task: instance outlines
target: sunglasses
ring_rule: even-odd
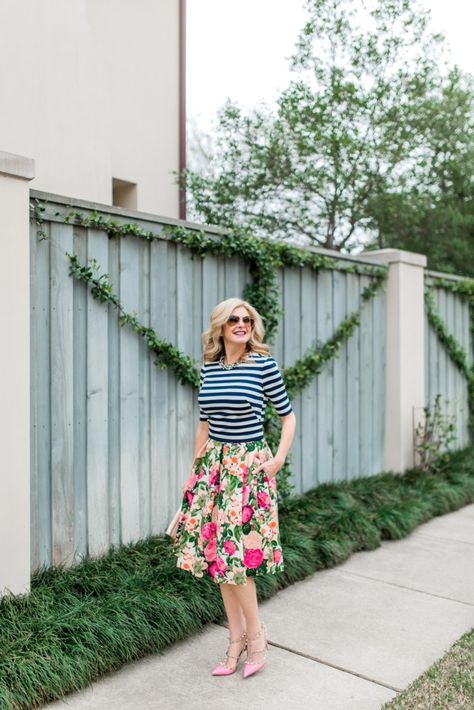
[[[254,319],[248,316],[240,317],[235,315],[230,315],[227,321],[228,325],[235,325],[239,323],[241,320],[244,325],[252,324],[253,326],[254,320]]]

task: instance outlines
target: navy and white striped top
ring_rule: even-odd
[[[266,398],[272,402],[280,416],[285,416],[293,411],[287,394],[282,375],[274,358],[258,353],[251,353],[252,362],[241,362],[234,368],[227,370],[222,368],[218,361],[203,364],[200,371],[200,386],[198,398],[200,413],[200,421],[209,421],[209,437],[219,441],[233,442],[252,441],[263,438],[263,415]]]

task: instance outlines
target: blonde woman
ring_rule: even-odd
[[[217,304],[211,312],[209,328],[201,335],[204,348],[199,395],[200,418],[195,435],[194,459],[190,475],[184,485],[180,516],[174,543],[178,567],[200,577],[210,575],[220,588],[228,621],[229,641],[226,656],[212,671],[212,675],[229,675],[235,672],[241,654],[246,649],[243,677],[248,677],[265,666],[268,646],[265,625],[260,621],[254,576],[266,574],[275,574],[283,570],[284,562],[279,538],[276,475],[283,465],[294,436],[296,421],[279,368],[263,341],[264,328],[260,314],[245,300],[230,298]],[[282,419],[282,432],[277,452],[273,455],[263,433],[263,411],[266,398],[271,400]]]

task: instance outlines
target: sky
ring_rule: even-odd
[[[249,109],[262,100],[270,104],[279,91],[285,87],[293,75],[288,68],[288,57],[292,54],[296,38],[304,22],[305,14],[300,0],[187,0],[187,116],[202,128],[209,128],[215,123],[217,110],[228,97]],[[421,0],[421,4],[431,10],[432,30],[445,34],[452,58],[463,69],[474,74],[474,53],[472,49],[472,28],[474,24],[474,3],[464,0]]]

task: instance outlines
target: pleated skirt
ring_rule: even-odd
[[[279,536],[276,477],[269,478],[263,469],[255,474],[255,468],[274,456],[265,438],[247,442],[224,442],[209,438],[201,449],[190,473],[187,488],[182,498],[180,517],[174,541],[174,551],[177,558],[176,566],[198,577],[210,575],[216,583],[246,584],[246,577],[281,572],[285,568]]]

